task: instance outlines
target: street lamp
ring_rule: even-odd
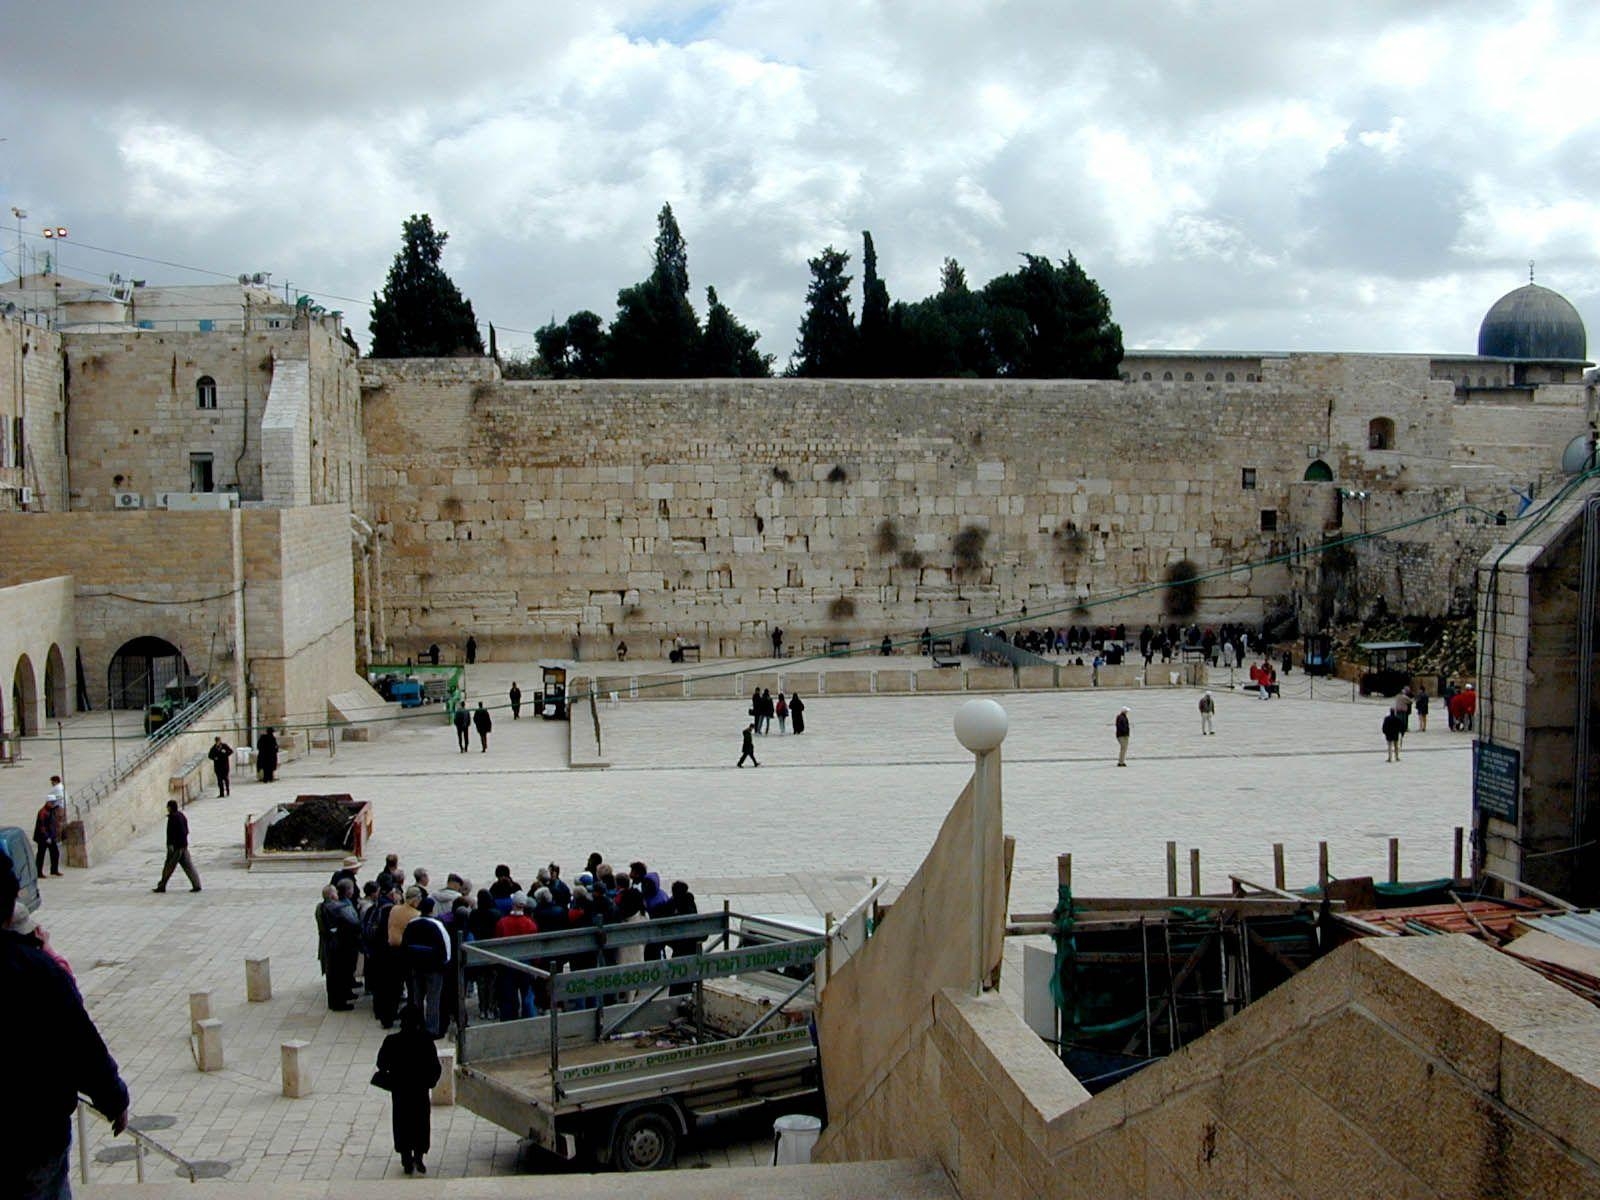
[[[1000,767],[998,751],[1008,731],[1008,715],[1002,706],[990,699],[975,699],[963,704],[954,717],[954,729],[957,739],[975,756],[972,794],[973,834],[973,882],[976,892],[972,906],[972,986],[974,995],[982,996],[988,965],[986,958],[987,931],[992,918],[987,880],[990,854],[986,839],[990,810],[998,811],[1000,799]]]

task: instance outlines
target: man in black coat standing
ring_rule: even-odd
[[[269,783],[273,782],[278,763],[279,751],[279,744],[275,734],[275,728],[269,727],[257,740],[257,769],[262,782]]]
[[[463,702],[455,711],[453,718],[453,725],[457,735],[459,752],[468,753],[472,718]]]
[[[69,974],[28,937],[0,927],[0,1028],[10,1031],[7,1066],[17,1087],[26,1089],[26,1098],[14,1098],[0,1127],[0,1196],[25,1198],[69,1196],[71,1118],[81,1091],[110,1122],[115,1135],[127,1128],[129,1093]],[[0,854],[0,912],[11,913],[20,889],[11,860]]]
[[[522,699],[522,693],[516,682],[512,682],[508,695],[511,709],[514,720],[519,719]]]
[[[200,880],[193,865],[189,850],[189,829],[186,816],[180,811],[176,801],[170,799],[167,803],[166,859],[159,883],[151,891],[163,894],[167,889],[167,884],[175,869],[181,866],[191,884],[191,892],[202,891]]]
[[[488,736],[492,729],[492,717],[481,700],[477,708],[472,715],[472,721],[480,740],[480,752],[486,752]]]
[[[208,750],[208,757],[214,768],[216,780],[219,790],[219,796],[228,796],[230,792],[231,760],[233,748],[219,737],[214,738],[213,746]]]

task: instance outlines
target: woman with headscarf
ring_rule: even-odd
[[[804,732],[805,726],[804,712],[806,707],[797,692],[791,696],[789,703],[789,709],[792,722],[792,733],[798,735]]]
[[[441,1067],[436,1048],[424,1025],[422,1010],[417,1005],[409,1005],[401,1012],[401,1029],[385,1038],[378,1053],[376,1067],[391,1095],[393,1140],[405,1174],[426,1173],[424,1157],[430,1148],[430,1090],[440,1079]]]

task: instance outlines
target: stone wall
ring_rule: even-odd
[[[1312,463],[1326,463],[1340,487],[1369,493],[1360,504],[1335,500],[1331,531],[1346,535],[1437,514],[1414,528],[1371,540],[1356,560],[1361,588],[1421,612],[1454,611],[1470,600],[1470,564],[1488,541],[1482,515],[1517,505],[1514,487],[1550,487],[1562,445],[1587,426],[1592,389],[1565,386],[1458,393],[1425,356],[1297,354],[1211,361],[1200,356],[1129,359],[1136,377],[1149,365],[1174,381],[625,381],[504,383],[488,359],[363,363],[371,510],[386,539],[388,632],[398,654],[474,631],[489,655],[607,655],[620,637],[637,653],[655,658],[676,633],[700,642],[709,656],[759,653],[774,622],[799,638],[907,636],[926,624],[959,626],[1026,609],[1041,622],[1090,620],[1076,605],[1091,597],[1096,620],[1140,625],[1160,614],[1159,582],[1180,558],[1205,570],[1238,567],[1321,544],[1331,525],[1326,513],[1300,526],[1290,497]],[[1254,619],[1293,591],[1287,567],[1274,562],[1205,583],[1201,620]],[[1371,448],[1372,422],[1387,422],[1387,445]]]
[[[0,316],[0,513],[21,510],[21,487],[32,489],[31,511],[59,511],[67,508],[67,466],[60,338],[48,330]],[[22,433],[21,443],[16,439],[19,419]]]
[[[1592,681],[1600,678],[1600,644],[1590,643],[1588,664],[1582,660],[1581,630],[1594,627],[1600,597],[1584,598],[1584,544],[1600,540],[1600,483],[1577,484],[1568,497],[1485,555],[1479,565],[1479,710],[1476,736],[1520,755],[1516,821],[1475,812],[1479,860],[1487,868],[1586,905],[1600,902],[1595,843],[1600,830],[1600,696]],[[1579,671],[1588,666],[1588,685]]]
[[[363,455],[358,432],[359,396],[354,352],[320,321],[293,328],[240,331],[137,331],[64,334],[67,389],[70,400],[74,509],[111,509],[113,492],[138,492],[150,506],[160,491],[191,491],[190,454],[211,453],[215,490],[237,489],[244,500],[263,499],[263,422],[277,359],[307,363],[306,432],[288,448],[305,459],[291,464],[268,462],[270,470],[306,477],[309,504],[340,502],[360,506],[364,498]],[[204,376],[215,381],[216,407],[199,408],[197,383]]]
[[[825,1162],[930,1155],[945,1165],[963,1198],[1246,1196],[1392,1195],[1510,1200],[1529,1196],[1591,1196],[1600,1191],[1600,1137],[1586,1116],[1600,1100],[1592,1064],[1600,1050],[1600,1015],[1591,1005],[1479,942],[1461,937],[1370,939],[1347,945],[1177,1053],[1091,1099],[1016,1015],[992,994],[980,998],[945,989],[906,1034],[866,1105],[831,1121],[816,1151]]]
[[[46,718],[69,715],[76,710],[72,682],[76,645],[73,618],[73,581],[68,577],[55,577],[9,587],[0,587],[0,682],[0,736],[10,736],[20,727],[32,733],[43,729]],[[13,685],[18,679],[32,681],[20,698],[26,711],[18,712]]]

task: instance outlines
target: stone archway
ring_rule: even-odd
[[[1332,482],[1334,477],[1331,467],[1321,459],[1316,459],[1307,466],[1303,478],[1305,482]]]
[[[63,718],[71,714],[72,710],[64,657],[58,644],[52,644],[47,654],[45,666],[44,691],[45,718],[50,719]]]
[[[15,722],[14,729],[24,737],[33,736],[38,733],[38,689],[35,671],[29,655],[23,654],[18,659],[14,670],[11,692],[12,704]]]
[[[187,673],[187,665],[181,650],[164,639],[148,635],[132,639],[121,646],[111,660],[107,674],[108,708],[143,709],[164,695],[166,685],[179,676]]]

